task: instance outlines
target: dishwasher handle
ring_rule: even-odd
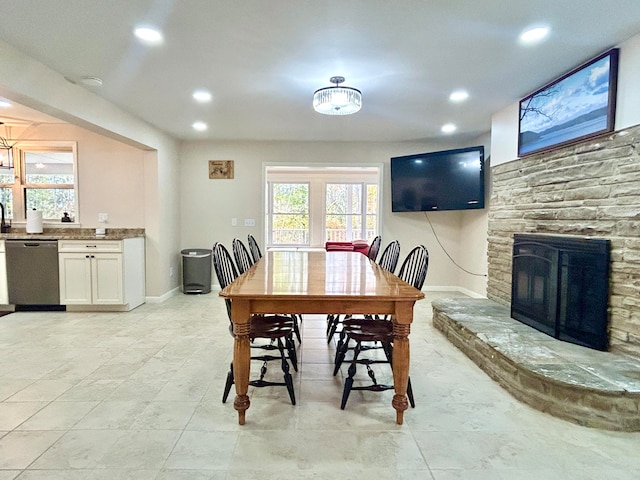
[[[34,241],[6,240],[6,246],[10,248],[41,248],[39,247],[48,248],[57,248],[57,240],[46,240]]]

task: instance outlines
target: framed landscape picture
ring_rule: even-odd
[[[524,156],[557,147],[603,133],[613,131],[614,127],[618,63],[618,49],[612,49],[561,77],[521,100],[519,108],[518,156]]]

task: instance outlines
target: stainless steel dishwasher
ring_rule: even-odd
[[[5,243],[6,247],[6,258],[8,293],[9,303],[16,305],[60,305],[58,255],[57,240],[47,239],[38,240],[24,239],[7,239]]]

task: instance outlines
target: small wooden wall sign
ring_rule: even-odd
[[[209,179],[234,179],[234,160],[221,160],[217,161],[211,160],[208,162],[209,168]]]

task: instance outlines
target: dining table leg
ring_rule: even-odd
[[[396,422],[399,426],[403,424],[403,419],[404,411],[408,409],[408,400],[406,395],[409,375],[410,353],[409,343],[410,325],[413,315],[413,310],[412,305],[408,308],[396,307],[396,313],[393,318],[393,333],[394,337],[392,363],[395,395],[392,400],[392,405],[396,411]]]
[[[249,302],[244,302],[236,299],[233,301],[232,312],[234,343],[233,362],[234,380],[236,392],[236,396],[234,402],[234,407],[238,412],[238,420],[240,425],[244,425],[246,411],[250,405],[250,401],[247,394],[248,390],[250,371],[250,321]]]

